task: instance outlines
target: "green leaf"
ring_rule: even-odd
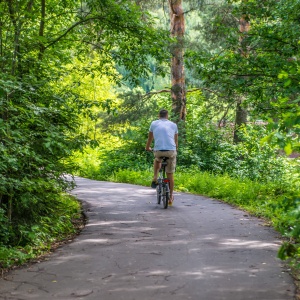
[[[287,87],[291,85],[292,81],[290,78],[288,79],[284,82],[284,87]]]
[[[291,143],[288,143],[284,148],[284,150],[287,156],[288,155],[289,157],[290,153],[291,155],[293,151]]]

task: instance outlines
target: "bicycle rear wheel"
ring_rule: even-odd
[[[157,194],[157,204],[160,204],[162,199],[162,187],[161,183],[159,183],[156,188]]]
[[[170,197],[170,192],[169,183],[166,183],[166,203],[170,204],[169,203]]]
[[[167,209],[168,208],[169,196],[170,198],[169,193],[169,187],[168,183],[164,184],[163,183],[162,192],[162,198],[164,209]]]

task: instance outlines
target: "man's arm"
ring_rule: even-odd
[[[178,150],[178,134],[177,132],[174,136],[174,140],[176,145],[176,150]]]
[[[148,135],[148,139],[146,145],[145,150],[150,151],[152,150],[150,146],[154,138],[153,133],[154,132],[149,132]]]

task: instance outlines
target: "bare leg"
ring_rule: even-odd
[[[167,178],[169,179],[170,183],[170,197],[171,201],[173,200],[173,196],[174,184],[174,177],[173,173],[167,173]]]
[[[154,174],[153,181],[157,181],[159,171],[161,167],[161,162],[158,162],[155,158],[154,163]]]

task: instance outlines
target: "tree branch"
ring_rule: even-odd
[[[70,27],[61,35],[55,39],[50,43],[46,46],[45,45],[45,49],[46,49],[52,46],[59,41],[64,37],[71,31],[76,27],[89,21],[96,19],[99,19],[95,17],[92,17],[87,19],[81,20],[75,23]]]
[[[143,98],[146,97],[150,97],[148,96],[152,97],[150,96],[162,93],[170,93],[171,91],[171,89],[165,89],[158,91],[150,92],[144,95]]]
[[[32,11],[34,0],[30,0],[27,4],[27,11],[30,12]]]
[[[82,24],[95,20],[105,20],[105,17],[97,15],[98,16],[94,16],[87,18],[83,19],[75,23],[70,27],[62,34],[47,45],[45,48],[46,49],[50,47],[59,41],[63,38],[71,31],[76,27]],[[138,27],[139,26],[133,26],[131,27],[127,25],[122,27],[124,29],[130,30],[130,32],[134,33],[137,31]],[[115,26],[115,28],[121,27],[116,23],[109,20],[106,20],[106,22]]]
[[[218,128],[221,128],[221,125],[223,121],[227,115],[229,111],[229,110],[233,103],[229,103],[229,104],[226,109],[223,115],[218,123]]]
[[[142,97],[142,98],[147,97],[152,97],[150,96],[162,93],[171,93],[171,89],[162,89],[162,90],[151,92],[148,93],[143,96]],[[195,92],[200,90],[200,91],[204,90],[208,91],[212,93],[216,93],[215,91],[205,88],[196,88],[192,89],[186,90],[186,93],[190,93]]]

